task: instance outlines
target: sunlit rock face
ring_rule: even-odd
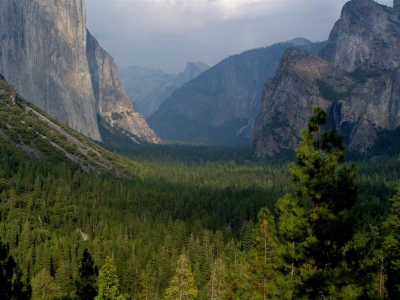
[[[2,0],[0,4],[0,71],[19,93],[60,120],[66,122],[74,129],[95,140],[101,141],[96,114],[107,116],[110,111],[103,109],[104,103],[109,102],[108,107],[115,107],[126,112],[126,121],[116,124],[149,141],[159,141],[154,133],[148,128],[135,131],[133,123],[141,123],[147,127],[146,122],[129,120],[136,115],[119,82],[119,76],[111,57],[101,48],[87,32],[86,27],[86,14],[83,0],[46,0],[42,1],[22,0]],[[94,66],[102,61],[106,64]],[[89,55],[100,55],[94,57]]]
[[[321,57],[331,62],[340,69],[347,71],[353,71],[357,68],[364,65],[372,65],[379,68],[386,69],[393,69],[400,65],[400,38],[399,1],[394,1],[394,8],[383,6],[371,0],[353,0],[346,3],[342,10],[341,16],[332,29],[327,46],[321,52]]]

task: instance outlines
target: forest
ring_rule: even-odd
[[[2,299],[292,299],[398,299],[400,294],[399,267],[400,164],[398,154],[373,155],[348,159],[343,142],[334,132],[323,130],[327,115],[317,107],[302,134],[302,141],[293,156],[260,160],[253,157],[248,149],[238,146],[167,145],[119,148],[108,145],[109,150],[122,155],[126,161],[135,161],[121,177],[111,172],[83,171],[79,164],[57,157],[48,161],[30,159],[0,134],[0,282]]]

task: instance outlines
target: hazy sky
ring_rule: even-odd
[[[340,16],[340,11],[346,0],[86,0],[87,26],[90,32],[96,37],[103,48],[111,54],[120,70],[135,65],[146,68],[160,69],[165,72],[176,73],[183,71],[187,61],[202,61],[212,66],[230,55],[237,54],[249,49],[268,46],[274,43],[286,41],[298,37],[303,37],[313,41],[326,40],[335,22]],[[392,0],[379,0],[378,3],[392,6]]]

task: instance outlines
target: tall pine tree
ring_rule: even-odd
[[[181,254],[179,259],[177,265],[176,271],[174,276],[171,280],[170,284],[165,293],[165,299],[171,300],[180,299],[178,300],[189,299],[196,299],[198,294],[198,290],[194,280],[190,265],[188,260],[185,254]]]
[[[382,225],[384,236],[383,247],[386,258],[386,263],[387,279],[386,286],[390,299],[400,299],[400,233],[399,229],[400,225],[400,186],[398,186],[396,195],[391,199],[391,206],[389,211],[384,220]]]
[[[93,299],[98,300],[122,300],[125,298],[120,294],[119,287],[119,279],[117,273],[117,269],[112,258],[107,255],[105,263],[102,267],[99,273],[98,282],[97,280],[98,286],[98,295]]]
[[[94,262],[90,254],[86,248],[83,253],[83,256],[81,261],[81,265],[78,271],[78,278],[75,282],[76,292],[77,297],[82,300],[86,299],[89,300],[93,299],[97,294],[97,286],[96,282],[98,274],[97,267],[94,266]]]
[[[291,297],[299,299],[303,298],[314,299],[334,297],[350,299],[356,298],[360,293],[360,287],[352,283],[353,274],[351,268],[346,260],[346,245],[353,237],[355,224],[352,211],[357,199],[357,188],[355,182],[355,166],[345,164],[345,146],[340,136],[333,130],[323,131],[323,127],[327,121],[327,114],[320,107],[314,107],[312,116],[308,120],[308,126],[302,130],[302,137],[299,146],[296,150],[297,163],[290,165],[290,173],[297,187],[295,194],[285,196],[278,201],[277,205],[279,217],[279,233],[284,244],[282,255],[286,265],[287,282],[291,284],[292,293]]]

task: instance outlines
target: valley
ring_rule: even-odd
[[[371,0],[352,0],[346,3],[327,41],[312,42],[304,38],[297,38],[229,56],[212,67],[200,62],[188,62],[184,71],[176,75],[134,66],[119,72],[113,59],[87,29],[84,1],[50,0],[46,2],[3,0],[0,6],[0,28],[0,299],[64,300],[149,299],[251,300],[264,299],[400,299],[400,236],[398,230],[400,222],[400,55],[400,0],[388,7]],[[178,40],[178,35],[159,35],[163,48]]]

